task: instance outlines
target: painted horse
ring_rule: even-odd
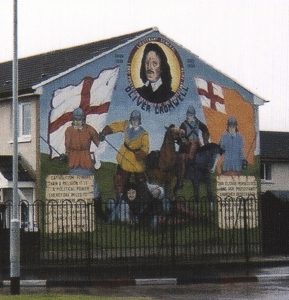
[[[219,144],[213,143],[208,143],[197,150],[195,158],[188,163],[187,169],[188,179],[192,181],[194,192],[194,198],[196,203],[200,202],[199,201],[199,193],[200,183],[203,182],[206,186],[207,198],[211,204],[213,202],[213,198],[211,178],[211,174],[215,172],[216,165],[220,156],[223,152]]]
[[[166,127],[166,131],[164,137],[160,150],[155,151],[151,151],[147,158],[147,173],[149,181],[154,181],[163,186],[165,190],[167,196],[172,199],[174,198],[174,193],[177,177],[177,167],[178,155],[175,143],[181,138],[183,134],[183,130],[172,124],[168,127]]]

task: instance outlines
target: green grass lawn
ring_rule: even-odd
[[[152,298],[144,297],[129,297],[99,296],[76,295],[59,295],[55,294],[39,295],[30,295],[28,294],[12,296],[10,295],[1,295],[0,293],[0,299],[3,300],[90,300],[94,299],[99,300],[149,300]]]
[[[206,197],[206,188],[203,182],[200,186],[200,205],[198,209],[199,215],[205,217],[205,219],[191,220],[187,220],[186,224],[175,228],[174,242],[181,245],[200,241],[210,243],[210,241],[221,243],[242,243],[243,235],[241,230],[236,230],[241,234],[236,234],[235,230],[221,230],[218,226],[218,217],[215,209],[213,213],[209,211],[208,204]],[[121,245],[131,245],[131,247],[143,247],[149,243],[149,245],[163,245],[164,241],[163,236],[163,231],[156,232],[152,232],[145,227],[133,227],[120,224],[106,224],[100,221],[96,223],[96,230],[91,233],[90,240],[95,247],[115,248]],[[103,162],[101,168],[96,171],[95,177],[101,191],[104,206],[107,199],[114,196],[113,183],[113,179],[116,169],[116,164],[107,162]],[[48,174],[66,174],[68,171],[66,163],[57,159],[50,160],[48,155],[42,154],[42,200],[45,200],[45,188],[46,184],[45,179]],[[77,249],[76,244],[85,243],[87,238],[85,233],[50,234],[50,246],[56,242],[58,246],[62,245],[61,241],[64,237],[69,243],[64,245]],[[178,191],[178,197],[184,201],[191,210],[196,211],[194,204],[193,193],[193,185],[186,179],[183,189]],[[249,240],[257,240],[260,238],[254,229],[249,235]],[[256,166],[246,169],[246,175],[256,175]],[[170,227],[166,226],[168,231],[165,235],[165,241],[169,244],[171,243]],[[216,187],[216,180],[215,175],[212,175],[213,191]]]

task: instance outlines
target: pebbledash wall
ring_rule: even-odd
[[[226,130],[228,118],[232,116],[236,118],[239,130],[244,140],[244,156],[248,163],[247,169],[243,171],[242,176],[252,176],[259,182],[258,164],[259,146],[258,106],[263,105],[264,101],[231,79],[203,61],[197,56],[162,34],[156,29],[152,29],[106,52],[32,87],[40,94],[40,134],[39,139],[41,159],[42,190],[48,175],[66,174],[66,170],[63,162],[58,160],[60,154],[65,153],[64,140],[64,133],[66,128],[71,125],[71,116],[74,109],[81,106],[86,111],[87,122],[100,132],[105,125],[117,120],[127,120],[133,110],[139,110],[141,114],[142,126],[149,132],[150,144],[150,150],[159,150],[161,146],[165,132],[165,126],[172,124],[179,126],[185,120],[188,107],[192,105],[196,111],[197,118],[208,127],[210,135],[210,142],[219,143],[222,135]],[[141,62],[144,50],[149,43],[157,44],[164,51],[170,67],[172,77],[171,94],[164,99],[151,100],[142,95],[139,89],[143,84],[140,77]],[[96,174],[100,173],[107,162],[116,163],[116,152],[123,140],[122,134],[113,134],[107,139],[114,147],[103,141],[98,147],[92,146],[91,150],[94,154],[96,159]],[[113,189],[113,172],[105,178],[111,181],[111,189]],[[105,189],[100,182],[100,192]]]

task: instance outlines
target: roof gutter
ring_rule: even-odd
[[[37,91],[30,93],[20,94],[19,93],[18,98],[24,98],[32,96],[36,96],[41,94],[41,90],[35,90]],[[11,100],[14,98],[11,96],[7,96],[2,98],[0,96],[0,101]]]
[[[270,157],[263,156],[261,153],[260,157],[261,155],[261,161],[268,162],[276,162],[280,163],[289,162],[289,157],[287,158]]]

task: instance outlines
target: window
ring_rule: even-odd
[[[272,180],[271,168],[271,164],[269,163],[261,163],[261,180],[270,181]]]
[[[21,203],[21,228],[28,228],[29,224],[29,208],[28,203],[22,202]]]
[[[21,220],[20,226],[27,231],[32,230],[38,230],[33,224],[37,224],[36,216],[34,213],[34,203],[33,205],[34,197],[34,188],[19,188],[18,193],[20,204],[20,222]],[[10,223],[12,216],[12,208],[9,204],[2,214],[2,225],[5,228],[10,228]],[[13,188],[4,188],[4,197],[5,201],[9,203],[13,198]],[[0,227],[1,225],[1,206],[0,208]],[[0,229],[1,231],[1,226]]]
[[[31,140],[31,131],[32,127],[31,122],[31,103],[29,102],[23,102],[18,104],[18,142],[30,142]],[[13,136],[13,112],[11,109],[11,136]],[[12,140],[11,143],[13,142]]]
[[[24,137],[31,136],[31,103],[27,102],[25,102],[19,104],[19,137]]]

